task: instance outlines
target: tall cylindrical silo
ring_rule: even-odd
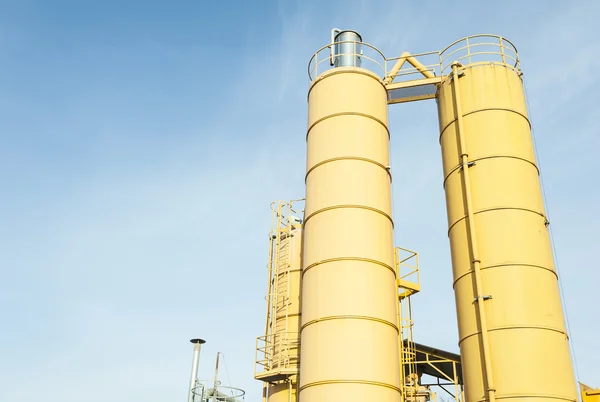
[[[394,269],[393,238],[389,162],[389,139],[386,90],[377,75],[363,68],[342,66],[327,71],[315,78],[310,87],[308,97],[309,111],[307,141],[306,199],[304,229],[302,296],[301,354],[299,400],[305,402],[341,401],[348,402],[400,402],[396,279]]]
[[[495,51],[502,56],[503,62],[470,62],[472,53],[460,63],[455,63],[441,84],[437,95],[447,209],[462,362],[467,402],[501,399],[536,401],[577,401],[574,377],[549,233],[520,71],[513,61],[507,62],[503,48]]]

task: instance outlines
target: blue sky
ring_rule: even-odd
[[[438,50],[457,39],[475,33],[498,33],[513,40],[520,52],[551,224],[581,381],[600,387],[598,272],[597,260],[600,150],[595,93],[599,83],[600,47],[597,20],[600,4],[593,1],[502,2],[390,1],[289,1],[285,2],[20,0],[0,2],[0,274],[0,401],[109,401],[148,402],[185,399],[194,336],[207,339],[201,362],[201,376],[210,377],[215,352],[223,351],[231,382],[249,391],[248,401],[260,400],[260,383],[252,379],[255,337],[263,331],[269,202],[304,196],[307,64],[312,53],[327,42],[330,28],[355,29],[387,55]],[[390,107],[397,244],[420,251],[423,291],[413,300],[417,341],[456,351],[457,340],[435,101]]]

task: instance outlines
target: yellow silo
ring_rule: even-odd
[[[342,401],[347,402],[363,401],[400,402],[396,281],[394,265],[389,159],[389,139],[386,90],[377,74],[360,67],[359,35],[350,31],[337,33],[335,54],[330,62],[336,67],[317,76],[311,84],[308,97],[309,110],[307,144],[306,200],[304,227],[301,346],[299,400],[304,402]]]
[[[475,37],[457,42],[441,53],[444,76],[437,95],[444,176],[460,345],[467,402],[502,399],[540,402],[553,400],[576,401],[577,395],[552,250],[524,94],[521,74],[514,48],[507,40],[495,36],[496,49],[489,51]]]

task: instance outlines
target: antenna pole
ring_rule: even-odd
[[[218,388],[218,376],[219,362],[220,352],[217,353],[214,381],[213,390],[213,402],[217,402]]]

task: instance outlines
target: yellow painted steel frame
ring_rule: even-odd
[[[435,400],[437,395],[428,387],[432,385],[440,388],[458,402],[464,402],[464,392],[459,382],[457,365],[460,361],[450,360],[421,350],[417,351],[413,337],[413,331],[414,323],[412,318],[411,297],[420,291],[420,270],[418,253],[401,247],[396,247],[395,254],[399,307],[399,316],[398,325],[400,329],[399,343],[402,397],[403,402],[424,402],[431,399]],[[422,384],[417,367],[422,364],[426,364],[439,374],[438,382],[434,384]],[[452,364],[454,374],[448,375],[439,369],[438,364],[447,363]],[[454,386],[454,393],[444,387],[449,384]],[[439,382],[440,376],[450,383],[444,384]],[[417,352],[425,356],[425,360],[419,360]]]
[[[398,300],[399,304],[398,317],[399,338],[398,336],[400,369],[401,389],[402,402],[417,402],[419,390],[418,377],[416,367],[416,352],[414,347],[413,334],[413,329],[414,323],[412,319],[412,314],[410,301],[410,297],[420,291],[420,276],[418,254],[417,252],[399,247],[395,247],[395,255],[396,285],[398,289]]]
[[[409,63],[420,73],[427,78],[434,78],[434,73],[428,68],[421,63],[418,59],[407,52],[403,52],[390,71],[387,74],[383,81],[384,84],[387,85],[391,83],[400,71],[405,62]]]
[[[582,383],[579,383],[580,387],[582,402],[600,402],[600,388],[596,389],[592,389],[592,388]]]
[[[426,360],[419,360],[415,361],[415,364],[426,364],[438,372],[441,377],[448,381],[454,388],[454,393],[445,388],[445,384],[441,384],[439,381],[439,376],[437,383],[431,384],[426,384],[429,385],[438,386],[457,402],[464,402],[464,392],[458,380],[458,375],[457,362],[452,360],[442,358],[426,353]],[[453,376],[446,375],[443,371],[438,368],[438,365],[443,363],[448,363],[452,364],[453,370]]]
[[[412,88],[417,88],[434,87],[440,83],[443,78],[435,73],[441,71],[441,65],[426,65],[421,62],[419,58],[424,58],[435,54],[439,59],[439,52],[433,52],[415,55],[405,52],[396,60],[394,65],[382,81],[386,87],[388,94],[388,104],[402,103],[436,98],[436,91],[413,94],[409,93],[399,97],[391,96],[400,90],[406,90]],[[413,68],[402,69],[407,61]],[[400,81],[394,82],[395,79],[400,79]]]

